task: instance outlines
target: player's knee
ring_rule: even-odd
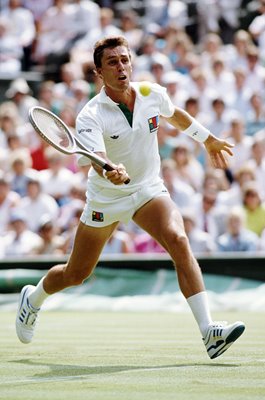
[[[69,281],[70,285],[68,286],[78,286],[82,284],[86,278],[82,275],[75,274],[70,277],[70,283]]]
[[[77,286],[81,285],[89,276],[91,274],[87,271],[71,271],[71,273],[68,273],[65,278],[66,278],[67,282],[67,286]]]
[[[187,236],[183,233],[184,234],[176,235],[175,238],[175,245],[179,252],[185,253],[189,252],[189,242]]]
[[[168,238],[167,242],[168,250],[170,254],[177,254],[181,257],[185,255],[189,254],[190,250],[189,242],[188,238],[184,232],[178,233],[174,232],[173,231]]]

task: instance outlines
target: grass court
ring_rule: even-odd
[[[49,312],[45,311],[41,313],[35,340],[29,345],[22,345],[16,337],[14,324],[15,313],[3,311],[1,318],[0,341],[0,400],[7,400],[176,400],[211,400],[215,399],[254,400],[265,398],[265,319],[262,313],[229,313],[213,315],[218,320],[243,320],[246,324],[246,330],[242,336],[226,353],[213,361],[208,358],[197,327],[190,313],[147,313]]]

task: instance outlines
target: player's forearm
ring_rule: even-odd
[[[206,141],[209,136],[211,136],[210,131],[207,129],[202,125],[195,119],[189,115],[186,111],[177,107],[176,106],[173,116],[169,118],[167,118],[168,122],[181,131],[195,140],[202,143]]]
[[[174,114],[169,118],[167,118],[167,121],[176,128],[181,131],[185,130],[186,129],[191,125],[192,121],[192,119],[190,115],[184,110],[180,108],[176,107],[175,110]]]

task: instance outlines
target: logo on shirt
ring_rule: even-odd
[[[104,220],[104,214],[101,212],[96,211],[92,211],[92,221],[101,222],[105,221]]]
[[[114,139],[114,140],[119,138],[119,135],[114,135],[109,137],[112,139]]]
[[[150,132],[151,133],[157,130],[159,126],[159,117],[158,115],[153,117],[152,117],[148,119],[149,128]]]
[[[78,132],[79,134],[86,133],[91,133],[92,131],[92,129],[88,128],[86,129],[79,129]]]

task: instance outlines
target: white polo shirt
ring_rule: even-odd
[[[110,160],[116,164],[123,163],[132,181],[127,185],[120,185],[115,188],[127,192],[132,192],[141,186],[160,181],[160,160],[157,136],[160,115],[167,117],[172,117],[175,108],[168,95],[165,88],[157,84],[151,84],[151,92],[149,96],[143,96],[139,91],[140,82],[132,82],[131,84],[136,92],[136,97],[133,115],[133,122],[131,127],[126,117],[117,104],[107,96],[104,89],[86,104],[77,117],[76,126],[76,134],[81,143],[90,149],[95,152],[105,152]],[[94,184],[107,188],[113,188],[113,184],[109,181],[101,177],[92,168],[89,173],[89,181]],[[83,163],[85,157],[81,157],[79,162]]]

